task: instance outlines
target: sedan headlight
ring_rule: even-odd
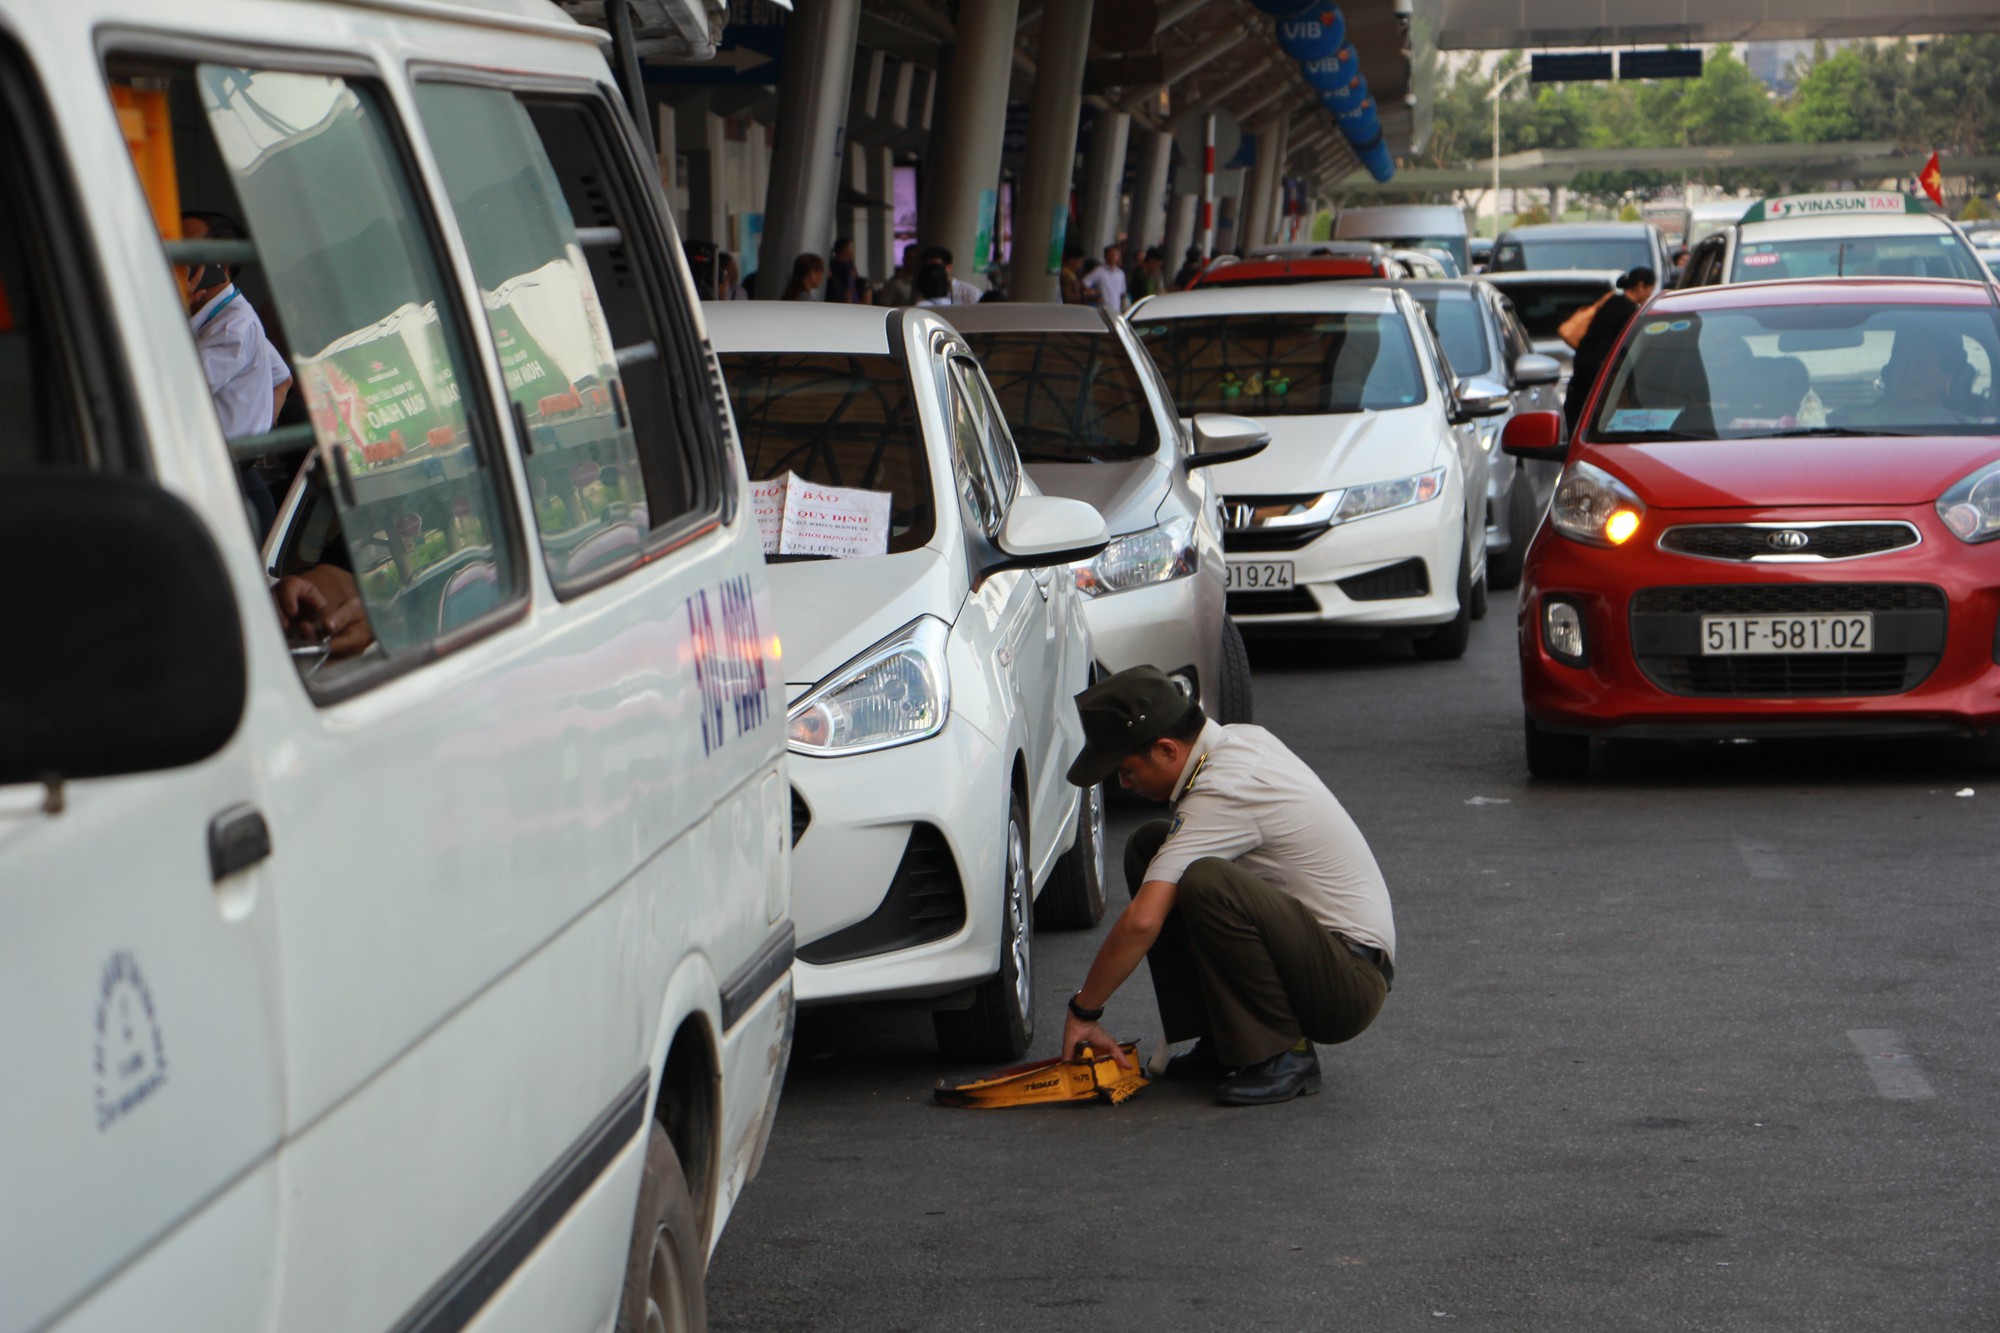
[[[1994,463],[1975,471],[1955,484],[1936,501],[1936,509],[1941,519],[1954,535],[1968,543],[1981,543],[2000,536],[2000,463]]]
[[[1639,529],[1646,507],[1626,485],[1601,469],[1586,463],[1575,463],[1566,469],[1555,491],[1549,518],[1558,531],[1574,540],[1603,547],[1614,547],[1624,545]]]
[[[1114,539],[1095,559],[1072,566],[1077,588],[1088,598],[1161,583],[1191,575],[1199,569],[1199,557],[1194,538],[1195,521],[1189,517]]]
[[[1335,522],[1344,522],[1412,506],[1435,499],[1444,492],[1445,470],[1441,467],[1413,476],[1347,488],[1336,512]]]
[[[807,755],[850,754],[923,740],[940,732],[949,713],[949,681],[946,659],[947,626],[929,616],[919,618],[853,659],[809,691],[788,712],[788,744],[792,752]]]

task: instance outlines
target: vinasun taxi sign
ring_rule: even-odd
[[[1902,193],[1877,191],[1796,195],[1765,199],[1752,206],[1740,219],[1743,224],[1836,215],[1902,213],[1924,213],[1928,211],[1916,197]]]

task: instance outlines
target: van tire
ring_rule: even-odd
[[[1462,542],[1455,590],[1458,607],[1455,617],[1426,635],[1413,640],[1413,648],[1418,658],[1432,661],[1455,660],[1463,657],[1469,645],[1471,623],[1473,618],[1473,586],[1470,574],[1470,556],[1467,544]]]
[[[1097,925],[1105,913],[1103,833],[1104,795],[1103,784],[1094,784],[1080,792],[1073,845],[1058,860],[1033,910],[1036,928],[1086,929]]]
[[[1002,932],[999,973],[978,985],[968,1008],[933,1010],[933,1026],[940,1050],[948,1059],[975,1062],[1014,1061],[1022,1057],[1032,1043],[1034,1031],[1032,997],[1032,945],[1034,909],[1025,815],[1018,797],[1010,795],[1005,846],[1001,911]]]
[[[706,1247],[684,1171],[664,1127],[656,1120],[649,1122],[644,1170],[616,1326],[617,1333],[647,1333],[656,1328],[671,1333],[706,1333],[705,1294]]]
[[[1245,724],[1253,721],[1253,695],[1252,672],[1246,645],[1234,620],[1224,616],[1220,659],[1220,679],[1217,693],[1218,721],[1224,724]]]
[[[1535,501],[1532,482],[1523,468],[1517,472],[1509,492],[1508,507],[1509,544],[1506,552],[1488,555],[1488,579],[1493,589],[1508,590],[1519,586],[1523,571],[1525,556],[1536,520]]]

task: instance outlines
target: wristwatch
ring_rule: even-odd
[[[1103,1007],[1092,1009],[1081,1007],[1078,1002],[1080,991],[1072,995],[1068,1001],[1068,1011],[1074,1017],[1083,1022],[1096,1022],[1100,1020],[1105,1012]]]

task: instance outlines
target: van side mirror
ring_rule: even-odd
[[[1502,452],[1518,458],[1542,461],[1564,462],[1567,456],[1567,448],[1563,438],[1563,419],[1560,413],[1552,411],[1521,412],[1510,419],[1503,430],[1500,443]]]
[[[1194,453],[1183,462],[1186,468],[1192,469],[1245,459],[1264,451],[1270,440],[1270,432],[1260,423],[1247,417],[1223,413],[1197,413],[1192,419]]]
[[[146,480],[78,471],[14,473],[0,484],[0,567],[9,571],[5,606],[11,647],[0,658],[0,784],[57,781],[142,773],[193,764],[219,751],[236,731],[247,699],[247,672],[238,609],[224,562],[203,521],[181,500]]]
[[[1044,568],[1092,559],[1109,545],[1109,535],[1103,518],[1095,508],[1079,500],[1030,493],[1016,496],[997,538],[998,558],[987,561],[978,572],[975,587],[991,575],[1007,570]]]
[[[1560,379],[1562,371],[1561,363],[1552,357],[1536,353],[1525,353],[1516,359],[1513,366],[1514,383],[1521,388],[1557,383]]]

